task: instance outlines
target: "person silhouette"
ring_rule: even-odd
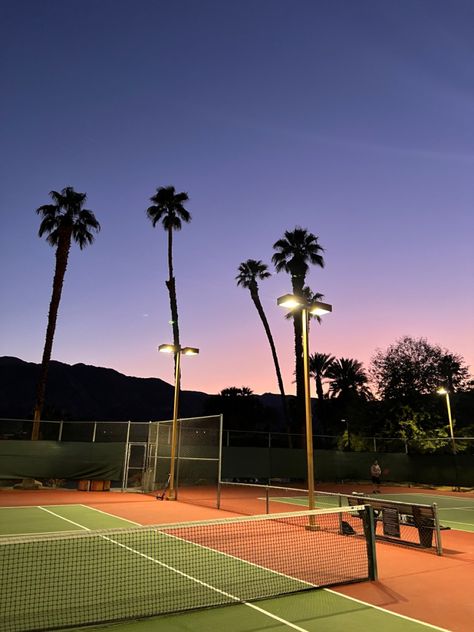
[[[372,464],[370,468],[370,473],[372,482],[375,486],[373,493],[380,493],[381,477],[381,468],[376,459]]]

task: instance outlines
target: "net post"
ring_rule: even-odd
[[[221,479],[220,472],[219,472],[217,484],[216,504],[216,508],[219,509],[220,509],[221,501],[221,486],[222,484]]]
[[[343,532],[343,524],[342,515],[340,512],[339,517],[339,530],[342,535]],[[339,493],[338,498],[338,504],[339,508],[342,508],[342,497]]]
[[[366,534],[366,538],[368,562],[368,575],[370,580],[373,581],[377,580],[378,576],[377,565],[376,549],[375,526],[374,509],[369,505],[365,505],[365,517],[364,521]]]
[[[433,503],[432,506],[436,536],[436,549],[437,555],[442,556],[442,550],[441,533],[438,512],[437,507],[437,503]]]

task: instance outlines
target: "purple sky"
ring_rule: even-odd
[[[377,347],[383,349],[403,335],[420,336],[460,354],[474,368],[474,35],[474,3],[470,0],[350,0],[130,1],[19,0],[3,5],[0,26],[1,47],[2,189],[0,355],[13,355],[34,363],[41,360],[54,265],[54,250],[37,237],[39,219],[34,210],[49,201],[48,191],[69,186],[88,194],[88,205],[103,226],[95,244],[82,252],[74,246],[67,271],[52,358],[113,368],[128,375],[160,377],[172,383],[172,359],[156,352],[158,344],[172,341],[166,274],[166,233],[153,227],[144,213],[157,186],[172,185],[189,193],[192,222],[176,234],[174,254],[182,344],[201,347],[200,357],[183,360],[183,388],[216,392],[228,386],[248,386],[258,393],[277,390],[270,350],[248,291],[236,287],[234,279],[239,263],[251,257],[271,264],[272,244],[298,224],[317,235],[325,251],[326,269],[312,269],[307,283],[334,306],[334,313],[311,330],[311,350],[359,359],[367,366]],[[274,334],[288,391],[293,393],[293,330],[275,299],[291,290],[290,277],[281,273],[260,284],[261,297]]]

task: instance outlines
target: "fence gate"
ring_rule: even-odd
[[[134,489],[141,490],[143,485],[143,481],[147,458],[147,450],[148,444],[145,442],[129,442],[126,446],[126,451],[124,469],[124,474],[122,486],[123,489]]]

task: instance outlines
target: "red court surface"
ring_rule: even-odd
[[[442,537],[444,554],[440,557],[431,552],[381,543],[377,543],[377,552],[379,577],[378,581],[338,587],[338,592],[393,612],[455,632],[471,632],[474,628],[474,533],[452,530],[443,532]],[[84,504],[139,524],[159,524],[219,518],[251,512],[252,507],[246,506],[244,512],[233,512],[219,510],[210,506],[200,506],[180,501],[159,501],[153,495],[113,492],[87,492],[42,489],[33,491],[19,490],[0,490],[0,506],[17,506],[75,504]],[[345,487],[332,485],[330,491],[349,493],[353,491],[367,492],[368,488],[352,484]],[[211,495],[203,499],[211,505]],[[259,504],[260,513],[264,513],[264,505]],[[427,494],[431,491],[423,489],[420,493]],[[401,489],[397,487],[390,493],[395,493]],[[462,493],[463,498],[474,496]],[[439,495],[440,490],[432,491]]]

